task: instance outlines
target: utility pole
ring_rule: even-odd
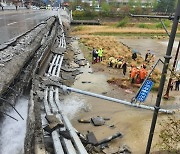
[[[148,141],[146,149],[146,154],[149,154],[150,152],[152,141],[154,133],[156,123],[158,114],[160,108],[160,104],[162,96],[164,86],[166,78],[167,72],[168,67],[170,59],[171,59],[171,55],[174,42],[178,25],[179,20],[180,16],[180,0],[178,0],[177,6],[173,23],[170,36],[168,45],[167,49],[166,54],[164,57],[165,59],[163,69],[162,71],[160,83],[157,96],[155,108],[152,121],[150,130],[149,135]]]
[[[175,67],[177,63],[178,53],[179,55],[180,44],[180,40],[178,46],[177,50],[174,61],[171,74],[169,80],[166,92],[163,98],[168,99],[169,99],[169,94],[170,88],[172,81],[172,77],[175,70]]]

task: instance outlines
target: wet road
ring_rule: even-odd
[[[3,13],[0,12],[0,44],[2,44],[15,37],[26,32],[27,31],[31,29],[36,25],[42,21],[43,21],[49,17],[57,14],[57,11],[45,10],[28,10],[30,11],[25,10],[24,11],[20,11],[16,12],[16,11],[8,13],[9,12]]]

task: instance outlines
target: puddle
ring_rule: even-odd
[[[68,95],[68,99],[67,97],[63,102],[62,100],[62,108],[64,112],[68,117],[70,120],[74,118],[75,114],[79,112],[84,108],[84,104],[85,104],[84,100],[76,96],[72,95],[69,97]]]

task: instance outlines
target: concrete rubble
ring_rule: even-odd
[[[0,87],[0,94],[2,95],[5,90],[7,90],[6,86],[9,86],[13,81],[18,74],[22,71],[24,66],[27,62],[31,60],[32,57],[36,51],[41,45],[40,43],[46,33],[50,30],[52,26],[55,21],[55,18],[53,17],[49,19],[44,23],[35,28],[30,32],[27,35],[23,36],[14,42],[13,46],[11,45],[7,46],[7,48],[3,50],[1,50],[0,55],[0,64],[4,67],[0,67],[1,76],[0,77],[1,84]]]

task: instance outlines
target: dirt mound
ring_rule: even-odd
[[[102,48],[103,48],[104,52],[103,54],[105,62],[107,61],[109,57],[113,57],[118,58],[121,56],[123,56],[127,61],[130,58],[132,53],[130,49],[122,44],[123,43],[119,43],[114,37],[105,36],[101,37],[103,36],[82,36],[80,40],[83,43],[91,49],[93,48],[93,47],[97,49]]]

